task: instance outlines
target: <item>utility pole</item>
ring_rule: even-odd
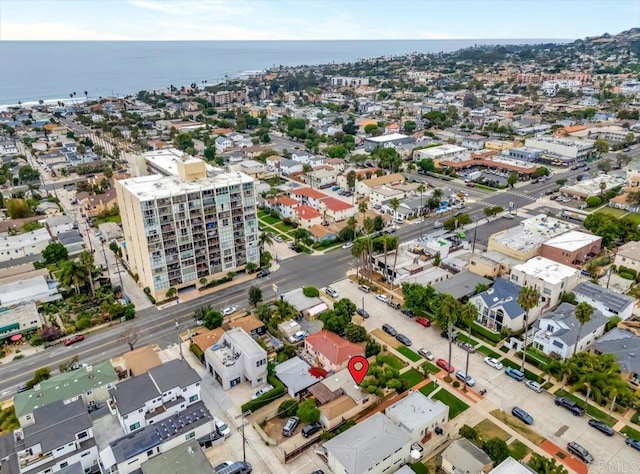
[[[182,341],[180,335],[180,325],[177,319],[177,317],[174,317],[175,327],[177,332],[178,340],[180,355],[180,360],[184,360],[183,350],[182,345]]]
[[[243,458],[243,462],[246,462],[246,443],[245,430],[244,425],[245,427],[245,421],[246,417],[252,414],[252,410],[249,410],[239,415],[235,418],[241,418],[241,428],[242,440]]]

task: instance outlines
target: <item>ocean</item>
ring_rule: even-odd
[[[541,40],[512,39],[508,40],[410,40],[294,41],[213,41],[173,42],[0,42],[0,57],[5,66],[0,81],[0,105],[35,102],[42,100],[69,100],[69,95],[75,91],[77,100],[84,99],[84,90],[90,98],[132,94],[142,90],[166,89],[171,85],[178,87],[196,83],[200,85],[206,80],[209,85],[223,81],[226,76],[233,77],[249,71],[261,70],[275,66],[289,66],[352,62],[360,59],[418,52],[428,53],[449,52],[475,45],[562,42],[567,40]]]

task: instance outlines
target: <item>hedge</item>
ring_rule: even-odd
[[[197,344],[193,343],[190,346],[190,351],[199,359],[201,363],[204,363],[204,353],[200,347]]]
[[[284,385],[275,375],[269,374],[266,380],[275,388],[254,400],[251,400],[241,406],[241,412],[245,413],[248,411],[254,412],[259,409],[269,404],[273,401],[283,396],[287,393],[286,387]]]
[[[472,327],[472,334],[487,340],[496,344],[500,342],[503,338],[501,334],[493,332],[486,328],[474,322],[471,327]]]

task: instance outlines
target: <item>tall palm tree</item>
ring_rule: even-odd
[[[396,244],[395,249],[394,258],[393,271],[395,275],[395,272],[397,261],[399,251],[400,239],[400,235],[396,233],[395,240]],[[394,279],[393,277],[390,282],[390,287],[391,291],[393,291],[393,287]]]
[[[372,275],[372,264],[373,244],[373,240],[374,224],[372,218],[366,218],[364,221],[364,226],[365,232],[367,236],[364,240],[367,245],[367,265],[369,278],[371,281]]]
[[[390,239],[389,235],[385,234],[379,238],[381,241],[383,246],[384,258],[384,281],[386,281],[388,277],[389,272],[388,271],[387,261],[388,249],[388,245],[390,241]]]
[[[395,197],[390,200],[389,205],[393,211],[394,227],[395,230],[395,221],[397,218],[396,212],[400,205],[400,201]]]
[[[260,252],[262,253],[264,250],[264,246],[267,245],[273,245],[273,239],[272,239],[270,234],[266,232],[262,232],[259,237],[259,242]]]
[[[426,187],[422,184],[420,184],[417,189],[420,195],[420,216],[424,215],[423,214],[423,197],[425,190],[426,192]]]
[[[80,294],[80,288],[86,281],[88,277],[88,273],[85,267],[75,260],[68,260],[61,263],[58,273],[59,280],[63,287],[68,288],[73,288],[76,293]]]
[[[364,221],[366,212],[368,208],[367,202],[363,200],[364,201],[359,202],[358,205],[358,212],[362,214],[362,221],[363,219],[362,229],[364,229]]]
[[[631,391],[627,385],[627,384],[619,380],[609,381],[604,389],[604,393],[611,401],[609,409],[609,415],[610,417],[614,407],[618,396],[623,395],[630,395]]]
[[[573,351],[573,355],[575,355],[577,351],[578,344],[584,324],[590,321],[593,314],[596,310],[588,303],[583,301],[578,304],[575,309],[575,316],[578,321],[581,324],[577,333]]]
[[[566,377],[570,374],[571,370],[570,364],[568,360],[553,360],[548,364],[547,369],[548,373],[554,377],[558,382],[562,381],[562,388],[564,389],[566,382]]]
[[[460,314],[461,321],[467,326],[468,330],[468,339],[471,340],[471,331],[472,323],[477,320],[478,313],[478,309],[472,302],[468,302],[461,307]],[[467,385],[467,380],[469,373],[469,363],[470,353],[467,349],[466,354],[465,376],[466,374],[463,390],[466,391]]]
[[[442,298],[440,304],[440,314],[447,323],[449,349],[448,354],[448,366],[451,367],[452,349],[452,328],[458,318],[460,303],[450,294],[445,294]],[[447,373],[447,377],[451,374]]]
[[[366,243],[365,243],[364,239],[359,239],[354,241],[353,245],[351,248],[351,252],[353,256],[362,261],[358,263],[357,271],[357,275],[360,279],[360,273],[361,275],[360,269],[364,261],[363,254],[364,256]]]
[[[95,264],[94,257],[93,253],[85,250],[80,253],[79,258],[79,263],[86,269],[90,286],[91,292],[95,297],[95,291],[93,283],[93,271]]]
[[[518,296],[517,301],[525,312],[523,323],[524,335],[524,345],[522,355],[521,371],[524,372],[525,359],[528,340],[528,323],[529,311],[539,305],[540,295],[537,289],[533,287],[526,286],[521,288]]]

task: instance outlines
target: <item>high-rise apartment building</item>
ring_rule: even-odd
[[[126,256],[132,273],[137,274],[141,285],[149,288],[156,299],[164,298],[169,288],[181,289],[200,286],[211,277],[242,269],[250,262],[259,263],[258,227],[254,181],[249,176],[239,173],[209,172],[202,160],[184,155],[175,159],[177,175],[169,176],[157,174],[116,181],[116,189],[126,244]]]

